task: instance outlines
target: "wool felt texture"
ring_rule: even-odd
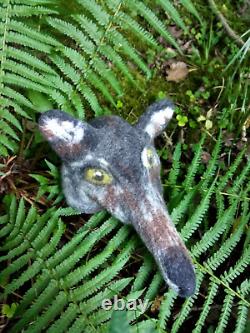
[[[51,110],[42,114],[39,120],[39,128],[44,137],[62,159],[62,179],[63,191],[68,204],[82,212],[90,214],[105,209],[125,224],[132,224],[135,229],[155,259],[167,284],[172,288],[182,297],[187,297],[193,295],[195,291],[196,281],[194,268],[188,252],[175,227],[167,210],[162,194],[162,187],[160,177],[160,161],[154,146],[154,138],[164,130],[173,115],[174,105],[168,100],[163,100],[150,105],[134,126],[116,116],[106,116],[98,117],[88,123],[80,121],[60,110]]]

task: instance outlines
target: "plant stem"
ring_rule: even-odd
[[[217,17],[221,22],[227,33],[231,38],[235,40],[236,43],[240,46],[244,45],[244,41],[241,38],[229,25],[226,19],[222,13],[221,13],[216,4],[214,1],[215,0],[208,0],[210,6],[212,10]]]

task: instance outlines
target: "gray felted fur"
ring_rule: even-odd
[[[165,280],[180,296],[185,297],[193,295],[195,291],[195,273],[187,250],[176,230],[169,215],[162,196],[162,188],[160,178],[160,162],[153,144],[154,138],[162,132],[172,117],[174,106],[170,101],[164,100],[150,106],[141,117],[136,125],[132,126],[119,117],[115,116],[107,116],[99,117],[88,123],[79,121],[64,112],[57,110],[52,110],[42,114],[39,121],[39,127],[41,132],[61,158],[63,163],[62,168],[62,177],[64,194],[69,205],[85,213],[93,213],[105,208],[123,223],[132,224],[157,262]]]

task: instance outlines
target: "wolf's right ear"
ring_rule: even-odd
[[[78,156],[81,151],[93,148],[97,141],[94,128],[90,125],[84,122],[79,121],[68,114],[62,111],[58,110],[51,110],[42,114],[39,119],[38,126],[39,124],[39,129],[44,137],[50,143],[52,147],[62,159],[66,159],[74,160]]]
[[[146,132],[152,141],[157,136],[164,130],[168,123],[171,119],[173,115],[174,109],[174,105],[171,101],[164,99],[164,100],[157,102],[156,102],[148,107],[145,112],[139,119],[137,124],[135,126],[140,129]]]

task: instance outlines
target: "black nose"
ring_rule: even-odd
[[[178,246],[176,247],[172,247],[168,248],[167,252],[163,254],[160,261],[163,272],[166,277],[170,282],[169,284],[175,289],[175,285],[179,296],[183,297],[187,297],[191,296],[195,293],[196,281],[194,269],[192,264],[188,256],[183,248]]]

